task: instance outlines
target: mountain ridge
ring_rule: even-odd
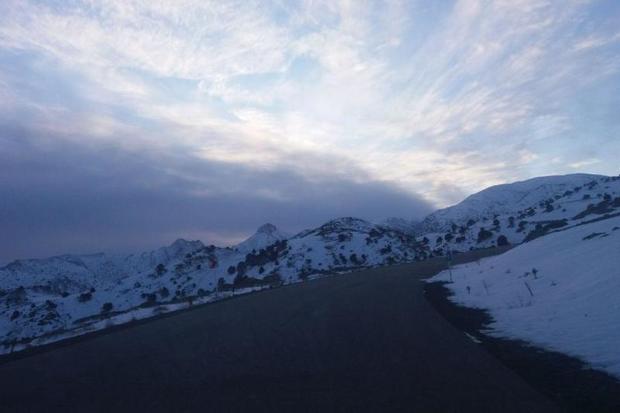
[[[10,352],[18,342],[25,346],[45,340],[106,327],[106,323],[122,323],[137,317],[147,317],[195,303],[218,299],[230,294],[300,281],[324,275],[378,266],[415,261],[475,249],[507,244],[518,244],[552,233],[620,213],[620,178],[578,174],[558,177],[546,177],[510,184],[488,188],[486,194],[500,193],[500,201],[519,199],[510,208],[499,210],[497,196],[486,197],[475,194],[447,210],[468,211],[471,199],[482,198],[474,214],[450,213],[436,214],[433,229],[414,232],[412,221],[393,219],[375,223],[353,217],[341,217],[291,236],[271,224],[263,224],[252,236],[235,246],[224,248],[181,239],[161,248],[136,254],[112,254],[64,255],[42,259],[13,261],[0,269],[0,348]],[[505,196],[511,185],[516,185],[516,195]]]

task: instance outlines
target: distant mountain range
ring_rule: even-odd
[[[521,182],[491,187],[469,197],[457,205],[433,212],[420,223],[393,217],[377,224],[351,217],[339,218],[295,235],[284,234],[271,224],[262,225],[253,236],[233,247],[222,248],[196,241],[177,240],[169,246],[138,254],[126,255],[99,254],[89,255],[65,255],[45,259],[17,260],[0,269],[0,353],[13,351],[126,322],[257,289],[305,280],[323,275],[376,266],[415,261],[478,248],[486,248],[507,243],[516,244],[592,221],[620,215],[620,178],[595,175],[576,174],[536,178]]]

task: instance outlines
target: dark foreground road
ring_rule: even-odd
[[[324,411],[515,412],[554,411],[555,406],[445,320],[425,300],[419,278],[435,273],[443,264],[438,261],[372,270],[320,280],[241,297],[144,324],[106,334],[0,365],[0,411],[61,411],[65,412],[166,411],[172,412],[191,411],[215,412],[228,411]]]

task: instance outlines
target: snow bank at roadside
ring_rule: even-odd
[[[446,285],[454,294],[450,300],[461,305],[488,310],[495,321],[489,327],[489,334],[524,340],[535,345],[576,356],[589,363],[592,367],[602,369],[620,378],[620,216],[557,232],[521,245],[501,255],[453,268],[452,273],[453,283]],[[428,281],[450,281],[450,275],[448,271],[444,271]]]

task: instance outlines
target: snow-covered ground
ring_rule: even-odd
[[[450,299],[461,305],[488,310],[495,321],[489,326],[489,334],[524,340],[536,345],[575,356],[620,378],[620,217],[614,217],[550,234],[523,244],[501,255],[452,268],[453,283],[446,285],[454,294]],[[444,271],[428,281],[450,281],[449,271]]]

